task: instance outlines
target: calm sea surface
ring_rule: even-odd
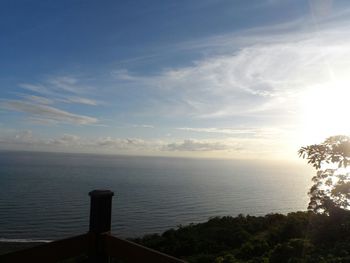
[[[86,232],[88,228],[89,202],[88,192],[94,189],[109,189],[114,191],[113,206],[112,232],[122,237],[131,237],[149,233],[160,232],[178,225],[204,221],[214,216],[245,214],[258,215],[274,212],[286,213],[298,210],[305,210],[308,202],[307,192],[313,171],[306,165],[293,165],[285,163],[272,164],[270,163],[226,160],[210,160],[146,157],[136,157],[20,152],[0,152],[0,241],[11,239],[37,239],[52,240]]]

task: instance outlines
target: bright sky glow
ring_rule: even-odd
[[[0,8],[0,149],[174,156],[246,158],[297,158],[297,149],[304,145],[321,142],[328,136],[339,134],[350,134],[349,110],[350,90],[350,3],[346,1],[316,0],[312,1],[292,0],[227,1],[223,0],[179,1],[37,1],[12,1],[2,1]]]

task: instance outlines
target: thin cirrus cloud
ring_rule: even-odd
[[[281,133],[281,129],[271,128],[224,128],[210,127],[202,128],[184,127],[177,128],[177,130],[192,132],[201,133],[223,134],[228,136],[243,137],[268,137],[273,136],[279,133]]]
[[[47,79],[46,81],[40,84],[22,84],[18,85],[26,92],[20,92],[14,93],[19,99],[2,99],[0,102],[0,108],[10,111],[20,112],[26,114],[29,121],[36,124],[41,124],[48,125],[62,123],[80,125],[89,125],[98,123],[98,118],[80,114],[78,114],[60,109],[58,104],[62,103],[75,104],[81,104],[91,106],[97,106],[99,102],[82,96],[84,93],[84,89],[79,84],[79,80],[71,77],[57,77]]]
[[[74,97],[74,96],[72,97],[67,97],[66,99],[62,99],[58,100],[60,101],[68,103],[85,104],[85,105],[96,106],[98,105],[97,101],[91,99],[79,97]]]
[[[41,104],[47,105],[54,104],[54,100],[41,96],[32,95],[24,94],[17,94],[21,97],[29,101]]]
[[[87,116],[83,115],[74,114],[48,105],[34,103],[29,101],[13,100],[4,100],[0,103],[0,107],[3,109],[25,113],[29,115],[36,120],[40,120],[49,122],[54,123],[66,123],[83,125],[90,124],[94,124],[98,122],[97,118]]]
[[[92,91],[90,87],[81,86],[78,79],[72,77],[62,76],[60,77],[52,77],[48,79],[42,83],[38,84],[24,83],[18,84],[22,89],[26,90],[41,96],[41,97],[53,100],[57,102],[71,103],[76,104],[83,104],[92,106],[96,106],[100,103],[93,99],[82,96],[88,91],[90,92]]]
[[[113,76],[121,86],[143,87],[149,91],[148,114],[165,114],[169,117],[173,116],[202,119],[228,119],[234,117],[256,117],[262,121],[271,119],[288,121],[292,116],[291,112],[300,112],[298,101],[302,99],[306,91],[315,87],[329,84],[334,77],[343,78],[347,76],[345,64],[350,58],[349,37],[343,33],[348,31],[350,25],[345,23],[341,26],[330,23],[316,32],[310,29],[301,29],[293,23],[290,30],[286,30],[282,33],[276,33],[274,28],[272,33],[268,34],[267,29],[260,29],[265,33],[259,36],[259,31],[254,31],[241,37],[236,35],[222,36],[220,43],[217,47],[215,41],[205,44],[212,49],[218,48],[218,53],[195,61],[190,65],[176,68],[164,69],[153,75],[139,75],[129,72],[125,69],[114,71]],[[239,41],[231,47],[238,37]]]

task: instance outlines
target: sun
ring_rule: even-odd
[[[319,142],[330,136],[342,134],[343,135],[350,135],[350,82],[340,81],[333,81],[326,84],[313,87],[307,90],[302,96],[302,109],[301,113],[302,127],[302,140],[308,143]]]

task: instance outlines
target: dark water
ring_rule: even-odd
[[[88,192],[94,189],[110,189],[115,192],[113,206],[112,233],[124,237],[138,236],[147,233],[159,232],[178,225],[193,222],[202,222],[213,216],[245,214],[260,215],[272,212],[285,213],[298,210],[305,210],[307,203],[307,191],[313,171],[305,165],[300,166],[283,163],[276,164],[257,162],[222,160],[209,160],[145,157],[101,156],[76,154],[67,154],[11,152],[0,152],[0,240],[15,239],[39,239],[52,240],[86,232],[88,228],[89,202]]]

